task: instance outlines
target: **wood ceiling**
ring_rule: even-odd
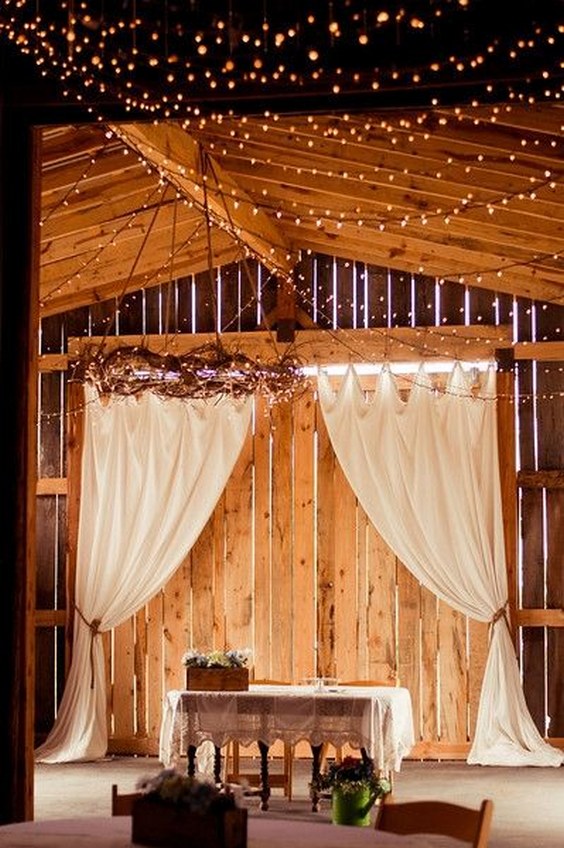
[[[49,127],[43,130],[41,231],[41,315],[51,315],[207,269],[212,254],[214,266],[252,255],[283,276],[289,276],[300,252],[310,250],[544,301],[564,303],[564,159],[562,152],[564,108],[554,103],[527,106],[486,106],[434,111],[295,115],[197,120],[185,126],[172,122]]]

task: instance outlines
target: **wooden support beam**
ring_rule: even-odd
[[[518,522],[515,449],[516,449],[515,422],[513,357],[511,349],[497,351],[496,358],[500,369],[497,374],[497,402],[498,444],[500,480],[508,589],[508,605],[512,632],[515,636],[515,616],[518,604],[517,555]]]
[[[276,227],[271,218],[259,209],[255,205],[233,178],[207,153],[203,154],[201,145],[177,123],[162,122],[158,124],[141,123],[112,125],[112,130],[129,146],[136,150],[143,158],[154,166],[187,198],[196,204],[201,209],[205,208],[204,179],[209,210],[215,220],[219,222],[240,241],[247,245],[254,255],[269,269],[285,275],[289,274],[297,259],[281,231]],[[205,168],[205,160],[210,167]]]
[[[533,488],[560,489],[564,488],[564,470],[521,470],[517,476],[517,485],[523,488]]]
[[[449,326],[451,327],[385,328],[327,331],[321,330],[298,330],[292,350],[305,365],[322,365],[388,361],[399,362],[424,360],[431,365],[435,362],[444,366],[445,357],[462,361],[493,360],[496,351],[505,346],[511,347],[511,328],[504,326]],[[277,342],[267,331],[253,331],[244,333],[221,333],[221,340],[227,348],[231,346],[248,355],[271,362],[290,349],[288,344]],[[87,346],[98,347],[103,343],[105,352],[124,346],[141,345],[160,353],[164,352],[164,339],[162,335],[69,338],[68,346],[69,358],[79,357]],[[170,335],[166,341],[166,352],[181,355],[205,344],[214,343],[216,336],[212,333]]]
[[[516,360],[558,361],[564,360],[564,341],[546,341],[544,342],[526,342],[516,343],[514,347],[514,355]]]
[[[564,609],[527,608],[518,610],[515,617],[515,622],[518,627],[564,627]]]
[[[54,478],[42,478],[37,481],[36,492],[38,496],[67,495],[67,478],[52,477]]]
[[[277,293],[277,304],[276,327],[277,341],[284,343],[293,342],[295,338],[296,320],[296,311],[295,288],[293,282],[281,276],[278,280]]]

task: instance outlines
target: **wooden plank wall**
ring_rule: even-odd
[[[471,623],[423,589],[383,542],[360,507],[335,458],[313,391],[293,403],[270,408],[260,401],[256,405],[253,428],[217,508],[185,562],[160,595],[130,621],[121,625],[107,641],[109,660],[110,751],[156,752],[161,700],[166,690],[183,686],[182,653],[188,648],[251,647],[254,676],[298,682],[320,674],[345,679],[378,679],[393,682],[394,675],[411,691],[421,752],[427,756],[463,754],[472,733],[486,649],[486,625]]]
[[[466,620],[421,587],[385,545],[361,510],[337,463],[312,392],[293,404],[269,409],[257,401],[252,430],[226,490],[192,551],[168,585],[146,608],[105,638],[108,681],[108,722],[111,752],[156,754],[163,693],[183,685],[182,653],[189,647],[252,647],[254,675],[298,681],[317,674],[346,678],[379,678],[391,672],[412,694],[418,742],[415,757],[465,757],[475,720],[487,644],[487,626]],[[299,305],[320,326],[352,328],[457,324],[461,322],[508,323],[514,306],[509,298],[372,267],[321,256],[305,256],[300,273]],[[50,727],[64,684],[69,632],[65,588],[76,504],[67,504],[67,457],[74,455],[67,441],[68,391],[63,373],[42,374],[40,384],[37,626],[37,738],[40,742]],[[173,299],[167,285],[43,322],[41,353],[64,353],[68,336],[212,331],[213,315],[207,281],[198,277],[176,281]],[[519,575],[522,607],[562,607],[562,491],[529,483],[520,490],[523,553]],[[519,387],[528,400],[518,404],[522,469],[563,468],[557,421],[562,419],[562,362],[547,370],[532,363],[519,363]],[[548,629],[543,625],[525,628],[520,642],[527,700],[539,727],[550,736],[564,736],[559,629]],[[233,295],[223,299],[222,328],[253,329],[274,305],[272,280],[256,264],[222,270],[217,282]],[[519,303],[519,339],[531,339],[530,303]],[[261,306],[251,303],[254,290],[259,290]],[[555,326],[546,336],[559,338]],[[174,303],[172,315],[164,303]]]

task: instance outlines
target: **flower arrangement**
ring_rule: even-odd
[[[182,658],[182,664],[189,668],[241,668],[245,667],[251,655],[250,649],[231,649],[229,650],[215,650],[206,653],[195,650],[190,650],[185,653]]]
[[[216,813],[230,809],[234,809],[237,805],[236,796],[229,788],[220,788],[210,780],[190,776],[173,768],[166,768],[154,776],[140,778],[136,787],[147,799],[169,805],[181,806],[185,809],[203,814],[210,813]]]
[[[337,789],[344,794],[352,794],[364,789],[369,789],[373,801],[391,792],[391,785],[389,780],[379,776],[375,773],[373,763],[369,758],[358,758],[347,756],[339,763],[335,762],[331,763],[327,771],[320,774],[311,788],[318,792],[330,791]]]

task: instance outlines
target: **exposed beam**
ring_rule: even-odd
[[[272,361],[285,352],[294,352],[304,365],[325,365],[361,362],[402,361],[417,361],[421,359],[431,362],[444,363],[445,357],[467,361],[493,359],[497,348],[511,347],[511,328],[504,326],[451,326],[443,327],[357,329],[353,330],[297,330],[294,344],[279,343],[271,332],[261,331],[220,334],[224,345],[265,361]],[[87,346],[98,347],[102,342],[107,352],[123,346],[143,345],[159,353],[184,354],[204,344],[214,343],[216,336],[212,333],[200,334],[178,334],[165,337],[157,335],[137,336],[71,338],[68,343],[69,357],[79,357]]]
[[[202,209],[204,205],[203,181],[205,177],[210,212],[235,236],[245,244],[268,269],[289,276],[297,258],[292,252],[282,232],[274,225],[269,216],[254,208],[252,203],[239,203],[244,193],[233,178],[211,157],[212,169],[203,174],[202,146],[177,124],[164,122],[155,125],[143,124],[129,124],[111,125],[114,132],[127,144],[137,150],[144,159],[152,164],[186,197],[192,200]]]

